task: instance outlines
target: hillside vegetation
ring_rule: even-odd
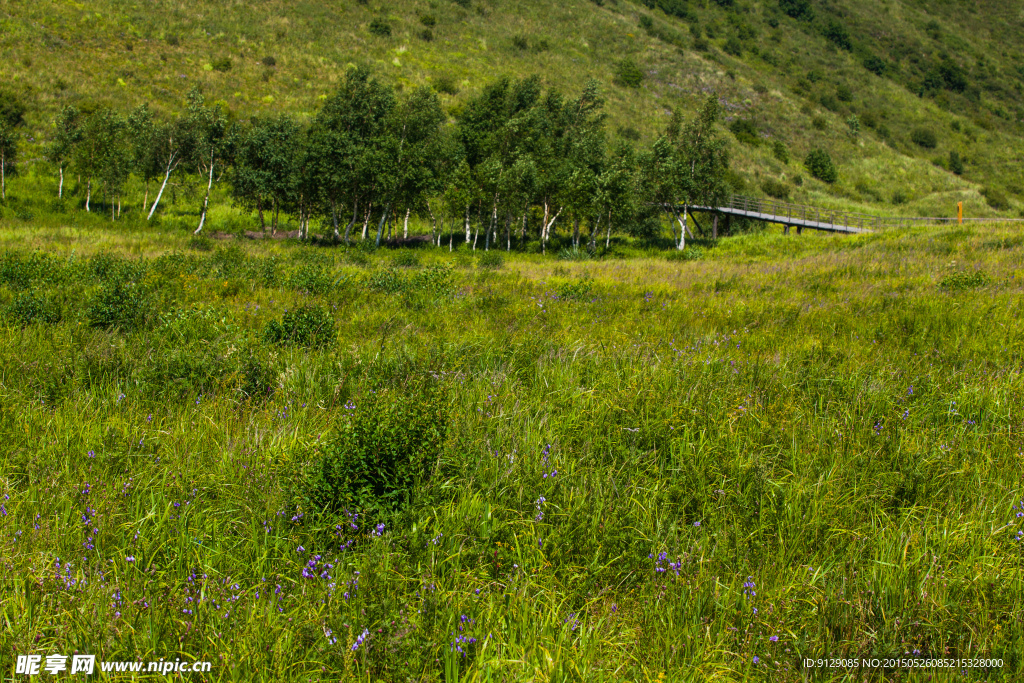
[[[0,77],[27,100],[30,137],[40,143],[51,134],[52,119],[62,105],[130,107],[147,101],[159,112],[180,112],[186,91],[199,82],[209,98],[239,116],[283,112],[309,119],[354,63],[368,63],[386,80],[407,90],[428,83],[441,93],[444,109],[452,116],[499,75],[539,75],[547,87],[578,93],[592,76],[602,82],[613,133],[623,139],[650,141],[666,126],[671,108],[695,111],[701,94],[715,91],[722,99],[733,140],[734,188],[750,194],[770,193],[825,205],[913,215],[952,215],[957,201],[965,201],[969,215],[1019,209],[1022,189],[1018,168],[1024,30],[1020,2],[817,2],[808,0],[688,2],[669,0],[587,2],[402,1],[386,3],[262,2],[258,8],[230,3],[132,5],[125,3],[4,3],[0,12]],[[821,146],[837,161],[838,183],[829,186],[809,177],[801,163],[808,152]]]

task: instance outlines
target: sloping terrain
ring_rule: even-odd
[[[732,151],[737,191],[784,193],[797,200],[887,213],[952,215],[957,201],[964,200],[968,215],[1017,214],[1024,191],[1018,168],[1022,111],[1024,7],[1021,2],[812,2],[808,0],[684,2],[677,0],[454,1],[336,2],[201,3],[99,1],[87,3],[45,1],[0,3],[0,79],[28,101],[32,141],[40,142],[61,103],[131,105],[149,101],[156,110],[177,111],[188,88],[196,82],[237,116],[280,110],[307,117],[352,63],[369,62],[381,76],[405,87],[429,82],[442,91],[450,114],[496,76],[539,74],[548,85],[575,92],[592,76],[603,82],[614,135],[646,142],[666,125],[670,108],[693,109],[701,92],[719,92],[737,137]],[[808,178],[801,162],[809,149],[824,147],[839,164],[839,183],[828,187]],[[626,86],[633,63],[643,72],[639,87]]]

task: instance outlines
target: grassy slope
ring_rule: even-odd
[[[693,52],[688,24],[623,0],[610,0],[601,6],[587,0],[503,2],[474,2],[467,10],[449,1],[372,3],[269,2],[254,6],[226,2],[137,4],[107,0],[95,3],[51,2],[0,4],[0,79],[14,82],[35,106],[30,125],[39,138],[61,102],[100,101],[126,106],[147,100],[159,109],[176,110],[186,89],[196,81],[240,115],[281,110],[307,117],[349,63],[363,59],[399,85],[414,85],[448,74],[460,85],[460,93],[444,99],[451,112],[497,74],[541,74],[552,88],[577,91],[590,76],[605,82],[613,128],[634,127],[649,141],[664,125],[669,107],[691,108],[703,90],[720,92],[731,115],[755,119],[766,136],[784,141],[793,157],[787,165],[774,160],[766,144],[756,149],[734,143],[734,162],[754,194],[765,175],[790,182],[799,174],[807,182],[791,189],[796,200],[888,213],[952,215],[956,201],[965,200],[968,215],[992,215],[978,191],[986,185],[1010,193],[1015,213],[1023,190],[1018,170],[1021,75],[1016,69],[1022,47],[1021,2],[937,3],[844,1],[815,6],[818,18],[841,17],[853,38],[854,52],[835,49],[812,25],[782,16],[773,2],[741,2],[730,13],[709,2],[695,3],[694,11],[703,32],[713,32],[710,53]],[[945,92],[922,98],[915,93],[924,70],[946,51],[962,66],[978,96]],[[807,179],[800,161],[810,148],[826,147],[840,163],[840,183],[831,188]],[[612,85],[614,64],[624,56],[633,56],[649,73],[640,92]],[[683,50],[647,35],[637,24],[643,14],[682,37]],[[884,138],[865,126],[858,137],[850,136],[845,121],[851,113],[871,113],[889,132]],[[909,131],[922,124],[938,133],[939,148],[925,151],[909,142]],[[744,25],[753,31],[740,58],[725,54],[720,47]],[[935,164],[956,150],[968,159],[966,176],[959,179]],[[832,113],[818,103],[842,82],[855,96]],[[891,78],[878,78],[860,65],[866,54],[882,55],[890,64]],[[374,38],[366,28],[374,16],[387,16],[395,31],[391,38]],[[423,13],[437,18],[432,43],[419,38]],[[233,69],[224,73],[211,70],[213,61],[230,57]],[[513,35],[525,36],[531,48],[519,51],[511,44]],[[887,205],[897,193],[910,200],[904,207]],[[267,70],[259,60],[274,55],[278,66]],[[816,116],[826,120],[825,131],[810,125]]]
[[[467,680],[802,680],[800,657],[904,654],[1004,658],[991,680],[1019,680],[1022,670],[1022,553],[1015,513],[1021,497],[1021,238],[1004,226],[855,237],[753,235],[725,240],[705,261],[682,263],[653,258],[562,265],[520,254],[498,271],[476,269],[469,254],[455,252],[457,297],[449,299],[369,292],[364,285],[386,253],[359,267],[327,252],[288,243],[167,261],[142,279],[155,298],[150,325],[131,335],[93,329],[84,323],[89,299],[99,289],[97,252],[154,258],[186,244],[175,231],[73,227],[20,227],[0,231],[0,245],[26,256],[38,248],[60,258],[34,280],[32,291],[63,303],[63,323],[1,327],[0,540],[0,582],[0,651],[7,653],[84,651],[111,660],[185,655],[214,661],[212,680],[454,680],[453,667]],[[455,404],[439,477],[418,492],[416,507],[375,538],[341,520],[288,522],[288,491],[312,445],[343,421],[346,401],[429,372],[441,374]],[[339,340],[325,352],[267,348],[258,339],[265,323],[300,303],[323,304],[339,322]],[[240,401],[241,350],[252,350],[273,369],[278,392],[265,407]],[[317,262],[348,278],[342,289],[311,298],[286,285],[292,273]],[[944,292],[936,284],[956,267],[985,270],[991,279],[980,291]],[[449,650],[463,614],[467,636],[479,639],[464,660]],[[5,308],[22,290],[6,256],[0,302]],[[582,302],[553,300],[564,285],[591,283]],[[255,264],[276,256],[280,283],[266,285]],[[316,554],[327,571],[331,578],[304,578],[303,567]],[[655,572],[659,552],[679,564],[679,571]],[[355,655],[350,646],[365,627],[371,637]],[[451,257],[422,249],[423,259]]]

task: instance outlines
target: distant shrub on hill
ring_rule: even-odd
[[[729,126],[730,130],[739,142],[751,146],[758,146],[761,142],[758,129],[755,123],[748,119],[736,119]]]
[[[996,210],[1004,211],[1010,208],[1009,199],[999,190],[992,187],[986,187],[981,192],[985,198],[988,205],[992,208]]]
[[[620,86],[632,88],[639,88],[643,82],[645,75],[643,71],[637,63],[631,59],[627,58],[619,62],[616,67],[615,82]]]
[[[377,17],[370,21],[369,30],[371,34],[381,37],[390,37],[392,33],[392,28],[389,22],[385,19]]]
[[[813,149],[807,156],[805,160],[805,166],[812,176],[828,184],[834,184],[837,180],[837,171],[833,162],[829,154],[821,149]]]
[[[852,42],[848,30],[841,22],[836,19],[829,19],[827,23],[823,26],[822,32],[825,38],[838,47],[845,50],[852,50]]]
[[[787,15],[798,20],[811,21],[814,17],[814,13],[809,0],[779,0],[779,8]]]
[[[761,182],[761,188],[764,193],[770,197],[783,200],[789,199],[789,186],[785,183],[771,178],[767,178]]]
[[[910,138],[913,143],[925,149],[934,149],[937,145],[937,138],[935,132],[928,128],[922,127],[917,127],[910,133]]]
[[[276,67],[276,57],[269,55],[264,57],[261,61],[264,66],[269,67]]]

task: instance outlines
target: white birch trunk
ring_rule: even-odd
[[[407,208],[404,220],[403,239],[406,240],[408,239],[408,226],[411,209]]]
[[[209,170],[208,185],[206,192],[202,211],[199,224],[197,228],[194,232],[194,235],[198,235],[204,226],[208,208],[208,202],[212,186],[213,179],[214,163],[213,155],[211,152],[211,161]]]
[[[91,178],[89,178],[87,182],[87,198],[85,207],[87,212],[91,212],[90,208],[91,194]]]
[[[165,177],[157,196],[154,201],[154,203],[151,207],[147,217],[147,221],[151,219],[155,211],[158,206],[168,182],[170,175],[174,168],[170,163],[166,168]]]
[[[59,177],[60,175],[59,184],[59,190],[58,195],[59,199],[62,199],[62,191],[64,178],[63,175],[63,164],[59,168]]]
[[[465,213],[465,230],[466,236],[465,240],[466,244],[469,244],[471,235],[470,214],[470,205],[467,205]]]

